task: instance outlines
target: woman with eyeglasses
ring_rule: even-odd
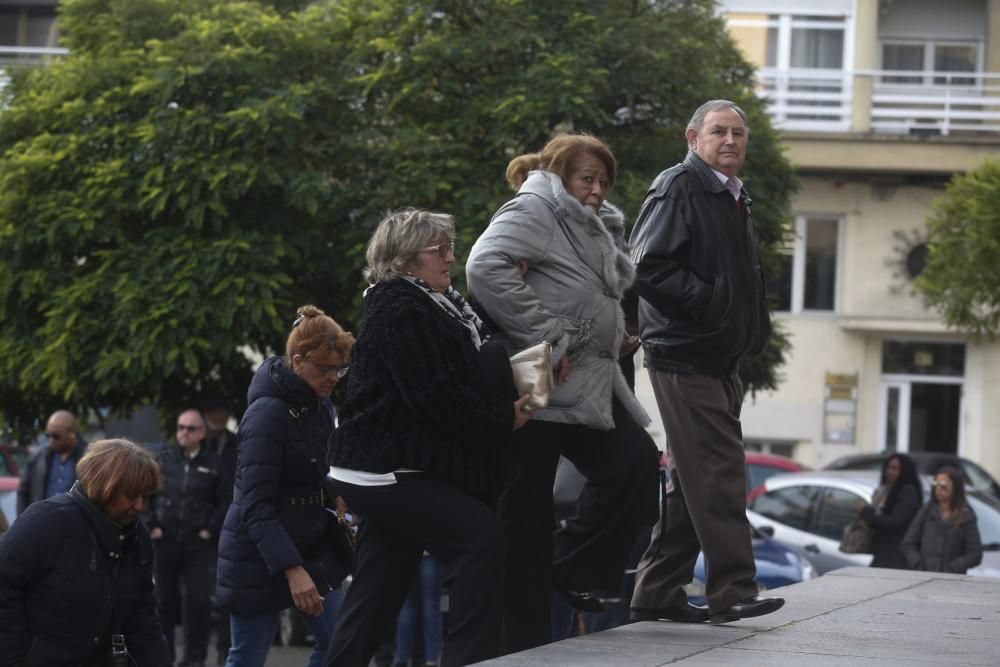
[[[907,454],[896,453],[888,457],[883,464],[879,487],[871,504],[862,506],[859,511],[860,516],[871,526],[873,534],[873,559],[870,566],[905,570],[907,566],[901,550],[901,542],[911,522],[921,507],[923,494],[915,464]]]
[[[330,393],[349,369],[353,336],[317,307],[308,305],[299,308],[286,344],[286,356],[267,358],[256,371],[248,390],[248,407],[238,428],[239,451],[233,499],[225,519],[219,544],[217,602],[230,611],[231,646],[226,664],[230,667],[255,667],[264,665],[279,623],[280,611],[293,606],[307,618],[317,641],[308,663],[312,667],[322,664],[342,595],[339,587],[350,565],[339,560],[333,547],[336,516],[331,511],[335,501],[325,492],[326,458],[335,422]]]
[[[963,476],[957,468],[946,466],[938,471],[934,478],[932,499],[920,509],[910,526],[902,542],[902,550],[909,569],[964,574],[967,570],[980,564],[982,560],[982,546],[975,513],[967,503]]]
[[[468,665],[494,656],[499,642],[500,576],[503,559],[502,533],[493,507],[503,480],[502,460],[511,432],[527,422],[527,395],[516,400],[509,363],[504,348],[489,343],[481,321],[451,284],[449,269],[454,260],[454,220],[448,215],[405,208],[390,215],[379,223],[367,247],[365,277],[373,284],[364,292],[364,309],[350,377],[330,460],[338,489],[360,522],[353,576],[327,657],[327,666],[354,667],[367,665],[384,637],[393,627],[426,551],[441,564],[450,606],[441,659],[442,666]]]
[[[598,592],[619,593],[628,558],[641,527],[656,522],[658,451],[643,427],[650,422],[619,368],[618,359],[633,352],[639,341],[627,335],[621,303],[636,274],[624,244],[624,214],[605,200],[616,179],[616,162],[610,147],[592,135],[566,134],[551,139],[539,152],[515,157],[508,165],[505,178],[517,194],[498,210],[472,249],[466,269],[471,293],[513,352],[545,340],[551,343],[556,383],[547,406],[513,439],[514,458],[521,471],[499,502],[508,550],[504,619],[505,653],[525,650],[551,641],[550,611],[553,588],[578,610],[596,611],[604,608]],[[570,460],[588,480],[577,502],[577,513],[554,531],[552,490],[560,454]]]

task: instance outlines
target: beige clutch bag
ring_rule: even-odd
[[[523,411],[532,412],[545,408],[548,404],[550,391],[554,383],[551,361],[551,346],[549,342],[543,341],[517,353],[510,358],[513,380],[519,396],[528,394],[530,398]]]

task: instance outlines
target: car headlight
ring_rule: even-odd
[[[815,568],[807,558],[800,557],[800,561],[802,573],[802,580],[805,581],[814,578],[818,576]]]

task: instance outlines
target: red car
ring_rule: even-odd
[[[0,492],[16,490],[19,482],[20,468],[26,463],[27,457],[27,453],[26,449],[5,444],[0,444]]]
[[[810,470],[811,469],[788,457],[754,452],[745,452],[747,495],[748,501],[763,492],[762,483],[770,477],[777,474]],[[661,463],[666,469],[669,465],[669,455],[664,452]]]

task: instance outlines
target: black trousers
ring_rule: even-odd
[[[662,518],[654,528],[650,545],[640,562],[631,607],[636,608],[658,608],[682,605],[687,599],[681,586],[691,582],[699,550],[704,551],[706,570],[706,594],[711,612],[717,612],[757,592],[750,528],[746,515],[745,459],[739,418],[743,394],[738,378],[722,380],[702,375],[688,375],[649,370],[650,377],[665,428],[671,460],[672,489],[665,499]]]
[[[617,400],[613,406],[614,431],[602,431],[577,425],[531,421],[514,434],[513,449],[520,473],[501,498],[498,511],[509,549],[505,569],[503,654],[524,650],[551,642],[550,621],[552,587],[581,592],[598,590],[614,592],[619,591],[630,551],[639,529],[654,522],[657,515],[657,486],[658,452],[650,436],[636,423]],[[560,454],[566,456],[588,480],[578,501],[577,514],[555,531],[552,488]]]
[[[184,660],[192,662],[200,662],[206,659],[209,638],[211,611],[211,597],[215,584],[214,576],[217,558],[217,542],[194,537],[181,540],[165,538],[154,541],[156,587],[159,600],[159,613],[171,657],[175,649],[175,627],[178,611],[182,612],[184,643]]]
[[[355,556],[353,575],[326,658],[326,666],[353,667],[368,665],[378,646],[395,625],[398,614],[416,576],[424,550],[442,564],[444,586],[450,597],[441,662],[443,667],[458,667],[494,657],[498,648],[500,625],[501,570],[503,559],[502,534],[494,510],[449,482],[420,473],[401,473],[397,484],[382,486],[358,486],[338,482],[338,488],[352,510],[362,517]]]

